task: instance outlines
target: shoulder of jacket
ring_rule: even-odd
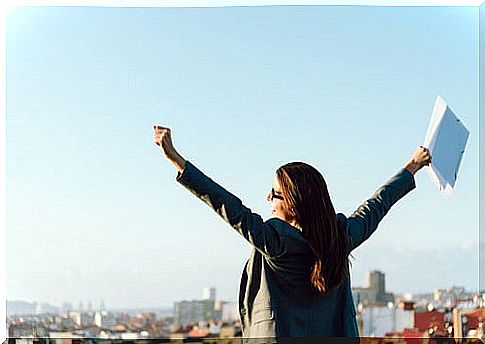
[[[294,227],[279,218],[275,217],[274,217],[265,221],[265,225],[266,224],[276,229],[277,231],[282,232],[290,232],[294,230]]]
[[[273,228],[278,232],[280,236],[286,239],[293,239],[302,240],[306,241],[305,237],[299,229],[276,217],[267,220],[265,223]]]
[[[346,229],[348,220],[347,218],[344,214],[340,213],[337,213],[336,216],[337,223]]]

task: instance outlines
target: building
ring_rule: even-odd
[[[455,286],[450,288],[444,289],[436,289],[433,293],[433,298],[434,306],[437,307],[442,306],[446,307],[450,307],[454,306],[457,301],[465,296],[465,287],[457,287]]]
[[[419,312],[415,313],[415,323],[414,327],[418,328],[421,331],[428,331],[432,329],[435,331],[445,332],[445,312],[441,312],[435,310],[427,312]]]
[[[81,320],[81,313],[77,311],[70,311],[68,315],[69,317],[73,322],[78,327],[82,325]]]
[[[134,340],[139,339],[138,333],[134,332],[125,332],[120,334],[120,339],[125,340]]]
[[[83,337],[72,333],[73,332],[50,332],[49,337],[50,341],[48,342],[55,344],[70,344],[77,343],[81,342],[81,341]]]
[[[69,311],[73,310],[73,308],[72,303],[68,302],[65,302],[63,303],[61,308],[62,312],[67,314]]]
[[[468,328],[471,329],[476,329],[481,328],[483,327],[483,323],[485,320],[485,307],[481,307],[470,311],[462,312],[464,313],[462,317],[463,318],[467,317],[466,318],[466,323]]]
[[[8,336],[13,338],[18,337],[33,337],[34,335],[34,329],[32,325],[33,324],[23,323],[19,323],[15,324],[11,324],[8,328]]]
[[[95,320],[94,318],[94,314],[90,312],[89,313],[85,312],[84,312],[82,313],[81,314],[81,326],[88,326],[93,325]]]
[[[397,307],[394,304],[390,303],[386,306],[379,304],[368,304],[362,307],[362,331],[361,336],[370,337],[383,337],[386,333],[395,332],[400,332],[407,328],[414,328],[414,307],[413,302],[400,302]]]
[[[43,314],[55,314],[59,313],[59,308],[56,306],[52,305],[48,303],[42,303],[40,306],[40,312]]]
[[[201,321],[207,321],[215,319],[215,301],[209,299],[207,300],[197,300],[177,302],[174,305],[174,320],[175,326],[178,326],[190,324],[197,323]]]
[[[456,307],[453,311],[453,321],[454,337],[457,338],[468,337],[483,338],[484,336],[485,307],[475,309],[471,310],[461,310]]]
[[[367,304],[380,304],[383,306],[390,302],[394,302],[394,295],[391,293],[387,293],[385,289],[385,274],[379,271],[370,271],[367,276],[367,288],[353,288],[352,292],[354,303],[356,307],[360,304],[366,305]]]
[[[103,323],[102,322],[102,316],[100,312],[96,312],[94,316],[94,324],[99,327],[102,327]]]
[[[216,288],[212,287],[205,287],[202,292],[203,296],[202,300],[183,301],[174,303],[174,326],[179,327],[185,325],[195,324],[201,322],[207,322],[210,320],[220,320],[222,316],[222,301],[216,302]]]
[[[219,335],[219,338],[223,339],[226,338],[230,338],[238,336],[241,336],[241,330],[239,326],[238,326],[226,324],[221,327]]]
[[[236,303],[230,302],[224,302],[222,305],[222,315],[221,320],[224,322],[232,322],[239,321],[240,317],[239,313],[238,306]]]
[[[205,300],[214,300],[215,302],[216,296],[216,288],[212,287],[208,287],[203,289],[203,295],[202,299]]]

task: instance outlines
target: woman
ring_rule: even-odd
[[[243,337],[358,336],[354,305],[351,292],[348,255],[374,232],[378,224],[393,204],[415,187],[413,174],[432,161],[428,149],[420,146],[406,165],[348,218],[335,212],[323,177],[316,169],[304,163],[296,162],[281,166],[276,172],[271,191],[266,198],[272,203],[272,213],[275,217],[265,221],[242,204],[240,200],[213,181],[180,155],[173,147],[170,129],[154,125],[154,141],[162,150],[166,157],[178,169],[177,181],[211,207],[254,247],[244,269],[240,284],[239,307]]]

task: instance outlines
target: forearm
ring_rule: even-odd
[[[186,162],[185,168],[177,177],[177,181],[192,193],[209,206],[223,219],[252,245],[264,254],[269,256],[274,257],[283,252],[282,241],[277,231],[271,226],[265,223],[260,215],[252,212],[248,207],[244,206],[239,198],[215,182],[204,174],[189,162]]]
[[[394,176],[375,192],[373,196],[361,205],[348,219],[348,227],[351,245],[351,249],[355,248],[370,237],[377,228],[379,223],[395,203],[413,189],[415,188],[415,182],[412,172],[403,168]]]
[[[175,152],[172,156],[168,158],[169,160],[175,167],[179,173],[182,173],[185,168],[186,162],[186,160],[177,152]]]

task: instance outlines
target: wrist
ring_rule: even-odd
[[[422,166],[418,163],[414,162],[416,161],[410,160],[405,166],[405,167],[408,171],[414,175]]]
[[[182,173],[185,167],[186,161],[181,155],[176,152],[173,153],[169,158],[168,156],[169,161],[174,165],[178,172]]]

